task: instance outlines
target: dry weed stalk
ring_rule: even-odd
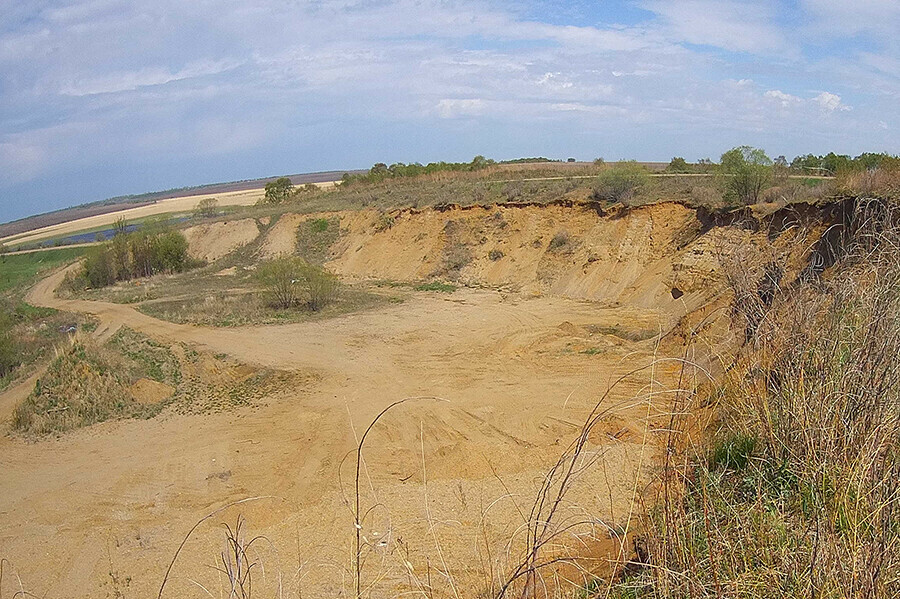
[[[591,433],[595,427],[620,406],[614,405],[601,409],[615,389],[626,380],[644,371],[651,371],[650,384],[645,398],[647,423],[641,446],[641,455],[638,470],[642,470],[649,433],[649,420],[654,396],[673,393],[676,398],[683,394],[682,389],[656,390],[658,384],[653,373],[659,364],[669,361],[680,363],[682,367],[681,382],[687,366],[698,367],[684,359],[655,358],[651,363],[627,372],[612,382],[592,408],[575,438],[560,456],[544,477],[525,522],[526,535],[524,557],[514,566],[494,596],[498,599],[506,597],[516,583],[524,578],[522,597],[537,597],[539,582],[545,596],[550,596],[541,572],[551,566],[565,564],[573,566],[587,576],[592,575],[578,563],[578,558],[564,551],[564,537],[583,527],[594,529],[598,524],[611,533],[615,528],[594,517],[558,520],[566,498],[578,477],[593,466],[602,456],[601,452],[587,453]],[[626,560],[624,544],[631,525],[632,514],[630,514],[624,532],[620,536],[621,544],[618,560],[621,566]],[[632,506],[640,500],[638,487],[639,475],[637,471],[632,491]],[[559,549],[558,554],[543,556],[552,548]]]

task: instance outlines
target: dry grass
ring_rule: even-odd
[[[891,597],[900,594],[900,300],[900,232],[897,208],[887,203],[860,201],[852,220],[845,225],[840,262],[822,276],[787,285],[764,274],[761,281],[743,282],[742,289],[757,288],[757,300],[743,353],[724,381],[711,392],[716,417],[707,442],[692,446],[683,438],[672,446],[689,446],[672,458],[662,484],[660,502],[647,518],[648,543],[647,568],[619,586],[616,593],[633,597],[827,597],[858,598]]]
[[[150,405],[141,404],[129,394],[128,387],[134,382],[129,374],[142,369],[132,360],[124,359],[121,354],[96,344],[86,337],[74,336],[69,346],[58,351],[57,357],[51,362],[46,374],[38,380],[32,393],[15,409],[12,425],[14,430],[23,434],[38,436],[62,432],[117,418],[151,417],[160,411],[162,404]]]

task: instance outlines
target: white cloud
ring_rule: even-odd
[[[848,111],[852,108],[844,104],[843,104],[840,96],[829,92],[822,92],[811,100],[814,102],[826,113],[831,113],[837,111]]]
[[[811,30],[841,37],[853,36],[861,32],[888,32],[895,35],[900,23],[900,3],[895,0],[801,0],[801,6],[813,19],[809,25]]]
[[[436,110],[438,115],[442,118],[446,119],[464,117],[478,116],[484,114],[486,107],[485,101],[481,99],[475,98],[473,99],[442,99],[437,103]]]
[[[793,95],[785,93],[779,90],[770,90],[765,92],[764,96],[775,100],[783,107],[795,106],[803,103],[802,99]]]
[[[776,24],[773,4],[769,2],[744,2],[733,0],[681,0],[674,2],[667,0],[643,0],[642,7],[657,14],[667,26],[665,32],[673,41],[716,47],[732,51],[762,54],[776,54],[788,51],[790,46],[784,33]]]
[[[240,62],[225,60],[219,61],[201,60],[189,64],[174,72],[158,67],[150,67],[137,70],[111,73],[96,77],[90,77],[83,79],[76,79],[61,83],[59,90],[60,94],[70,96],[85,96],[108,93],[133,91],[139,88],[153,86],[200,77],[219,74],[240,65]]]

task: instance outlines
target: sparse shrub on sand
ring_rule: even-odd
[[[272,305],[279,308],[286,309],[302,304],[312,311],[317,311],[336,300],[340,289],[340,283],[336,276],[297,257],[282,257],[265,263],[259,267],[256,275]]]
[[[297,254],[307,262],[316,265],[322,265],[329,259],[332,245],[340,238],[341,233],[339,218],[315,218],[300,223],[297,230],[297,242],[296,246]]]
[[[566,229],[560,229],[551,240],[548,247],[549,251],[560,251],[566,248],[570,245],[571,241],[570,235]]]

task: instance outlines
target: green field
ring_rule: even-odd
[[[70,262],[82,256],[89,248],[79,247],[81,248],[62,248],[45,251],[22,254],[6,254],[0,255],[0,293],[4,293],[12,289],[32,283],[40,274]]]

